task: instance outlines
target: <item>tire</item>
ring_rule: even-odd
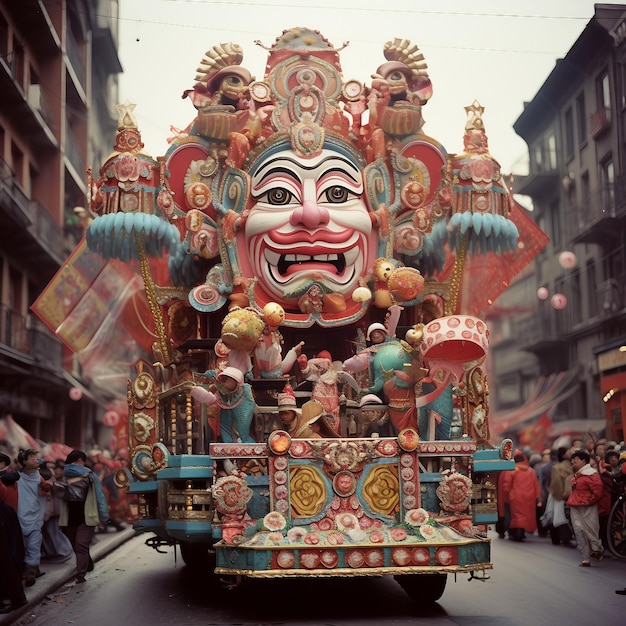
[[[213,571],[215,566],[215,556],[210,543],[203,543],[180,542],[179,544],[182,559],[187,566],[194,569]]]
[[[447,581],[447,574],[425,574],[423,575],[396,575],[394,578],[413,602],[421,604],[431,604],[437,602],[444,593]]]
[[[622,559],[626,559],[626,499],[623,495],[613,504],[608,518],[607,527],[607,540],[610,552],[616,557]]]

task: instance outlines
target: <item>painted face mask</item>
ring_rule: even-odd
[[[371,264],[375,250],[372,225],[363,197],[363,182],[359,162],[346,151],[325,148],[316,156],[306,159],[287,149],[274,151],[255,164],[251,171],[251,193],[253,202],[244,228],[238,237],[239,258],[244,275],[257,276],[259,289],[288,309],[308,312],[306,305],[297,303],[307,292],[322,299],[329,294],[335,294],[346,300],[355,289]]]

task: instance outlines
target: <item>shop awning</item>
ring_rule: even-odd
[[[559,404],[575,393],[578,388],[578,367],[540,378],[532,394],[522,406],[516,409],[498,413],[494,412],[490,413],[489,421],[492,432],[496,434],[502,434],[513,429],[518,429],[527,422],[537,419],[545,413],[550,417],[554,414]]]

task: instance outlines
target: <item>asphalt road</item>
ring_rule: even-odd
[[[534,536],[520,544],[493,537],[493,568],[487,581],[468,580],[467,574],[449,578],[447,588],[439,603],[429,608],[415,606],[391,577],[364,579],[317,580],[278,580],[256,581],[232,591],[224,590],[212,574],[199,574],[188,569],[170,547],[161,555],[144,545],[146,536],[141,535],[131,539],[99,562],[87,583],[80,585],[69,583],[61,586],[20,618],[17,626],[85,623],[94,626],[129,624],[136,626],[169,624],[307,626],[322,624],[342,626],[392,626],[432,624],[468,626],[556,626],[567,624],[571,626],[620,626],[626,623],[626,596],[615,595],[615,590],[626,586],[626,562],[607,558],[589,568],[579,568],[580,555],[576,549],[552,545],[549,540]]]

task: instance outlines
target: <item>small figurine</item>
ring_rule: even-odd
[[[304,341],[300,342],[289,350],[283,359],[282,354],[283,339],[279,327],[285,316],[283,308],[278,303],[270,302],[263,309],[263,319],[265,327],[254,349],[255,374],[262,378],[279,378],[288,373],[291,369],[300,355]]]
[[[295,397],[291,385],[286,385],[281,394],[278,394],[278,403],[279,419],[282,427],[292,438],[320,438],[320,434],[314,431],[311,425],[320,418],[323,413],[323,407],[313,400],[305,404],[314,406],[312,407],[307,407],[307,411],[305,412],[297,406]],[[318,405],[319,410],[310,410],[317,408],[313,405]]]
[[[343,369],[350,372],[362,372],[367,370],[369,374],[369,379],[372,383],[375,379],[374,364],[374,358],[380,347],[391,340],[386,327],[382,323],[377,322],[370,324],[367,330],[366,338],[369,343],[368,347],[343,362]]]
[[[320,403],[323,407],[327,415],[331,420],[333,428],[338,431],[340,429],[339,404],[339,396],[338,385],[342,372],[338,372],[328,351],[322,351],[313,358],[309,360],[304,354],[297,358],[302,373],[307,380],[313,381],[312,399]]]
[[[214,383],[209,389],[199,386],[192,387],[190,395],[200,402],[209,405],[218,405],[220,409],[220,436],[224,443],[236,443],[234,427],[238,436],[242,443],[256,443],[250,434],[250,427],[252,422],[255,404],[251,387],[248,383],[244,383],[243,373],[231,365],[216,374]]]

